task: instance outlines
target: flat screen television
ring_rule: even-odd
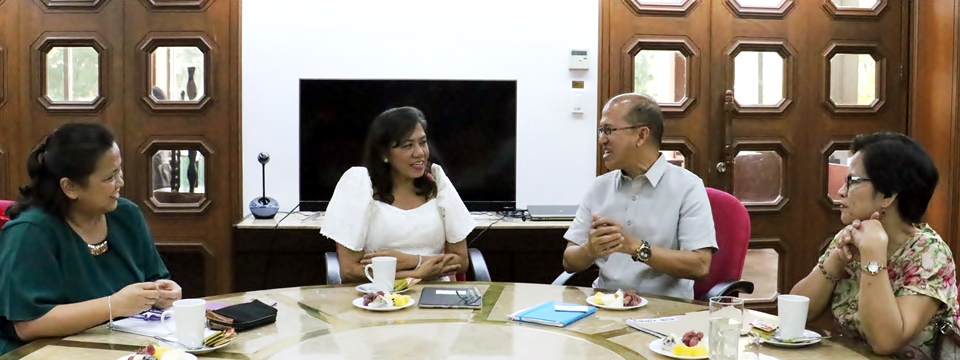
[[[515,80],[361,80],[339,79],[300,79],[300,120],[299,124],[300,176],[300,207],[302,211],[325,211],[341,175],[351,167],[362,165],[363,146],[369,125],[378,114],[392,107],[411,106],[421,109],[427,121],[427,134],[431,162],[442,165],[470,212],[513,210],[516,205],[516,108],[517,84]]]

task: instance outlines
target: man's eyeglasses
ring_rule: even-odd
[[[848,174],[845,179],[845,183],[846,189],[848,189],[849,190],[852,185],[861,183],[862,182],[871,181],[871,179],[865,177],[853,176]]]
[[[641,128],[646,126],[648,125],[636,125],[634,126],[629,126],[616,128],[603,126],[598,127],[598,136],[603,135],[610,136],[613,132],[621,130]]]

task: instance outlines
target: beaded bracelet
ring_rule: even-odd
[[[832,276],[826,271],[822,260],[818,262],[817,266],[825,278],[832,283],[836,284],[839,280],[839,279],[833,276]]]

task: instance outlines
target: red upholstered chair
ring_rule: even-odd
[[[0,229],[8,220],[9,222],[9,217],[5,214],[6,210],[9,206],[13,204],[13,201],[7,200],[0,200]]]
[[[743,204],[733,196],[725,192],[711,188],[706,188],[711,206],[719,251],[713,255],[709,274],[707,279],[694,283],[694,295],[697,300],[709,301],[709,297],[720,296],[736,296],[741,293],[752,293],[754,289],[754,284],[740,279],[749,242],[751,229],[749,216]],[[589,287],[598,275],[598,269],[593,265],[590,269],[574,274],[564,272],[553,281],[552,285],[568,285]]]
[[[694,282],[694,295],[696,299],[708,301],[710,297],[719,296],[735,296],[741,293],[752,293],[754,289],[754,283],[740,280],[749,243],[751,228],[749,215],[744,205],[732,195],[717,189],[707,188],[708,198],[711,206],[719,251],[713,255],[709,274],[706,280]]]

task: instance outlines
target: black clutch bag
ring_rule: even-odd
[[[228,306],[217,310],[207,310],[206,315],[210,328],[216,330],[220,330],[232,328],[239,332],[270,324],[276,322],[277,309],[258,300],[254,300],[250,302]]]

